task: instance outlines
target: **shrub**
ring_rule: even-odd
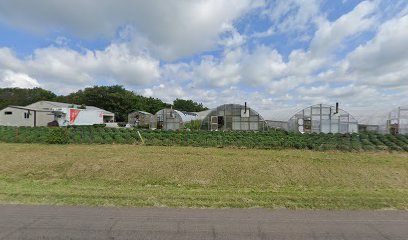
[[[47,138],[46,142],[49,144],[64,144],[68,143],[69,137],[68,139],[67,129],[63,128],[53,128],[49,129],[47,134]]]

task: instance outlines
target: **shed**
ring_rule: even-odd
[[[356,119],[350,114],[342,109],[337,107],[323,104],[317,104],[305,108],[301,110],[296,113],[289,119],[288,124],[288,130],[291,132],[314,133],[354,133],[358,132],[358,123]]]
[[[257,112],[249,107],[245,104],[246,105],[234,104],[225,104],[211,110],[207,114],[202,121],[201,128],[202,130],[221,131],[236,130],[253,131],[266,130],[266,124],[263,117]]]
[[[129,114],[128,115],[128,123],[132,126],[141,127],[145,127],[145,126],[149,127],[151,120],[151,119],[153,116],[153,114],[143,111],[135,111]]]
[[[3,126],[29,127],[46,126],[50,122],[54,120],[54,115],[51,110],[47,110],[30,107],[16,106],[9,106],[0,111],[0,125]]]

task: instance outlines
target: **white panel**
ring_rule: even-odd
[[[245,112],[245,109],[241,109],[241,117],[245,117],[245,118],[249,117],[250,113],[249,114],[249,109],[247,108]]]
[[[330,121],[328,120],[322,120],[321,123],[321,132],[326,133],[327,133],[331,132],[330,125]]]
[[[250,122],[250,130],[259,130],[259,123],[257,122]]]
[[[249,130],[249,122],[241,122],[241,130]]]
[[[240,130],[241,129],[240,126],[241,128],[240,122],[232,122],[232,130]]]

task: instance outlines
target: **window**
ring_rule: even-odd
[[[6,110],[5,115],[12,115],[12,112],[11,111],[7,111]]]
[[[24,117],[25,119],[29,119],[30,115],[28,112],[24,112]]]

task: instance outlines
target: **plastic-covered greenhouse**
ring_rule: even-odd
[[[388,125],[391,134],[408,134],[408,105],[406,106],[402,106],[392,110],[389,114]]]
[[[288,124],[288,130],[292,132],[319,133],[353,133],[358,132],[358,122],[352,115],[345,111],[336,107],[322,104],[318,104],[303,109],[295,114],[289,119]]]
[[[251,131],[255,131],[266,130],[266,124],[262,116],[257,112],[250,108],[245,105],[233,104],[225,104],[213,109],[206,115],[202,121],[201,130],[223,131],[234,130]]]
[[[175,130],[183,129],[185,124],[190,122],[193,120],[197,120],[197,114],[195,113],[183,112],[177,110],[171,109],[163,109],[158,111],[152,119],[150,126],[151,129]]]
[[[149,126],[149,125],[153,116],[152,114],[147,112],[141,111],[136,111],[129,114],[128,115],[128,123],[133,126]]]

